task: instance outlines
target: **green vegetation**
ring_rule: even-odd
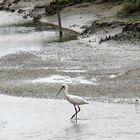
[[[60,5],[64,5],[69,3],[69,0],[58,0],[58,4]],[[52,2],[55,3],[55,0]]]
[[[122,9],[120,9],[122,10],[118,12],[118,17],[129,17],[136,18],[137,20],[137,17],[139,21],[140,17],[139,14],[140,16],[140,0],[124,0],[124,4]]]
[[[77,40],[77,36],[78,37],[76,34],[66,33],[63,37],[62,42],[73,40]]]
[[[65,42],[73,40],[77,40],[78,39],[78,35],[70,32],[68,31],[62,33],[64,33],[64,34],[61,41],[59,39],[59,37],[55,38],[48,43],[56,42]]]
[[[140,6],[140,0],[124,0],[125,3],[136,4],[134,5]]]

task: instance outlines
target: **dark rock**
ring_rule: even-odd
[[[121,5],[122,3],[121,2],[117,2],[116,5]]]
[[[13,3],[16,4],[21,0],[14,0]]]
[[[4,10],[4,6],[0,4],[0,10]]]
[[[46,6],[45,9],[45,14],[48,15],[52,15],[56,14],[56,7]]]
[[[18,13],[22,13],[26,11],[21,9],[20,9],[19,8]]]
[[[33,8],[36,9],[45,8],[47,6],[45,5],[38,5]]]
[[[29,16],[25,15],[23,17],[24,19],[28,19],[26,18]]]
[[[8,6],[9,7],[13,4],[9,3]]]
[[[83,1],[81,0],[74,0],[74,3],[77,4],[81,3]]]
[[[33,17],[33,21],[35,22],[39,20],[39,18],[40,20],[42,16],[41,15],[37,15]]]
[[[7,11],[9,11],[9,7],[7,5],[4,9]]]
[[[139,32],[140,32],[140,24],[136,26],[136,30]]]
[[[85,29],[89,26],[84,25],[80,28],[83,29]]]
[[[111,28],[115,28],[119,26],[119,24],[117,23],[112,23],[111,26]]]
[[[10,9],[11,12],[15,12],[15,9]]]
[[[93,3],[97,4],[105,2],[105,0],[97,0]]]

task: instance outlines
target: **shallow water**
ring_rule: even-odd
[[[90,101],[90,104],[81,106],[81,111],[78,115],[78,121],[76,124],[75,120],[71,120],[69,119],[74,112],[74,107],[65,100],[51,99],[43,99],[23,98],[15,97],[0,95],[0,139],[13,140],[29,140],[27,139],[34,140],[67,140],[65,139],[72,140],[86,140],[84,139],[93,140],[93,139],[100,140],[104,139],[105,140],[140,140],[140,105],[117,104],[105,103],[94,102]]]
[[[5,55],[22,51],[40,50],[40,49],[45,47],[47,41],[48,42],[54,40],[57,38],[57,32],[52,30],[50,31],[42,30],[38,30],[38,28],[34,26],[31,26],[31,22],[30,19],[25,20],[17,14],[10,13],[4,12],[0,12],[1,15],[0,20],[0,57]],[[30,27],[29,25],[30,23]]]

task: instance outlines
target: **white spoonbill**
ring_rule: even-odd
[[[79,105],[88,104],[88,102],[82,98],[78,96],[68,94],[68,85],[64,84],[63,84],[59,92],[58,92],[56,96],[64,89],[65,94],[65,98],[72,104],[73,104],[75,109],[75,113],[72,115],[71,120],[76,114],[76,123],[77,121],[77,113],[80,112],[80,108]],[[76,107],[76,105],[78,107],[78,111]]]

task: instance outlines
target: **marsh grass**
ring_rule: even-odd
[[[126,17],[130,19],[130,20],[139,21],[140,21],[140,0],[124,0],[123,8],[117,13],[117,16],[121,18],[126,18]]]
[[[64,32],[62,39],[62,41],[59,40],[59,36],[53,40],[49,41],[49,43],[56,42],[65,42],[73,40],[77,40],[78,39],[78,35],[70,32],[65,32],[67,33]]]
[[[65,33],[67,34],[64,34],[62,41],[62,42],[74,40],[77,40],[78,36],[75,34],[69,33]]]

